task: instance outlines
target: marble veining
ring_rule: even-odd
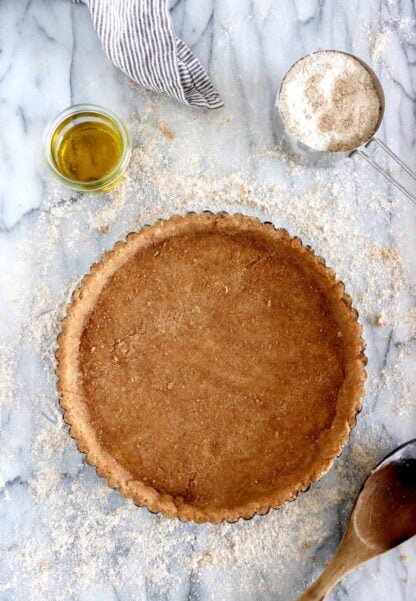
[[[416,80],[416,10],[412,0],[280,0],[208,0],[173,0],[172,13],[178,35],[189,44],[209,72],[226,105],[221,111],[208,113],[192,110],[138,88],[109,63],[97,39],[86,8],[64,0],[3,0],[0,4],[0,280],[0,467],[0,600],[137,601],[209,601],[293,601],[334,552],[361,480],[373,464],[396,445],[416,436],[416,298],[416,209],[356,157],[321,173],[295,167],[274,151],[273,104],[281,77],[293,61],[309,51],[332,47],[357,53],[375,68],[385,88],[387,108],[379,136],[416,168],[415,92]],[[78,452],[63,423],[55,386],[55,342],[63,309],[80,277],[101,254],[131,230],[172,213],[204,209],[248,212],[288,228],[326,257],[353,296],[363,324],[369,362],[367,391],[359,421],[343,454],[323,480],[284,509],[246,523],[216,527],[171,522],[133,506],[108,489]],[[127,182],[109,194],[88,196],[62,188],[51,178],[42,159],[41,140],[47,121],[58,111],[80,101],[106,105],[124,117],[132,131],[136,152]],[[349,575],[330,597],[341,601],[414,601],[416,586],[416,546],[414,540]],[[173,187],[172,181],[183,178],[183,190]],[[165,138],[166,129],[173,133],[174,139]]]

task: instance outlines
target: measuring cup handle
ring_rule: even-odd
[[[356,153],[362,157],[398,189],[408,198],[414,203],[416,204],[416,194],[410,192],[374,160],[370,157],[368,153],[364,150],[357,150]],[[372,138],[367,144],[365,148],[369,147],[373,143],[382,149],[387,154],[416,181],[416,173],[407,165],[382,141],[376,138]]]

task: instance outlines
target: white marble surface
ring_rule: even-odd
[[[293,601],[333,552],[361,481],[371,466],[397,444],[416,436],[416,380],[414,366],[416,346],[416,210],[367,166],[352,158],[325,173],[296,169],[275,152],[272,125],[273,103],[280,77],[295,59],[307,52],[330,47],[354,51],[373,65],[384,83],[388,109],[380,135],[415,168],[416,11],[412,1],[260,0],[175,1],[173,11],[177,32],[190,45],[210,72],[224,99],[226,108],[214,113],[197,112],[138,89],[109,64],[94,33],[86,8],[63,0],[2,0],[0,7],[0,383],[1,421],[0,544],[0,600],[134,601],[139,600]],[[316,248],[344,280],[359,310],[367,344],[369,380],[362,414],[346,448],[328,475],[293,503],[250,522],[214,527],[171,522],[134,506],[106,487],[77,451],[63,423],[55,387],[53,351],[62,310],[75,283],[104,250],[142,224],[173,213],[206,209],[241,210],[285,226]],[[136,150],[129,176],[122,186],[108,195],[84,196],[59,187],[46,170],[41,156],[41,137],[47,121],[59,110],[78,102],[102,103],[125,117],[133,133]],[[362,601],[416,601],[416,543],[412,541],[350,575],[335,591],[330,599]],[[174,134],[173,140],[162,133],[166,128]]]

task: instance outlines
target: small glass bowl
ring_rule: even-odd
[[[45,130],[43,141],[43,151],[49,168],[62,183],[73,189],[85,191],[103,191],[113,188],[121,179],[130,161],[132,146],[130,134],[126,126],[120,118],[110,110],[100,106],[89,104],[78,104],[65,109],[50,121]],[[68,177],[59,170],[56,160],[56,156],[62,142],[63,134],[79,123],[88,121],[100,122],[111,128],[120,136],[122,151],[117,165],[103,177],[93,181],[82,181]]]

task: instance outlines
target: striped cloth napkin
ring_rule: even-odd
[[[108,56],[117,67],[135,81],[145,87],[156,92],[166,94],[190,106],[213,109],[223,106],[223,102],[211,82],[205,70],[187,45],[175,36],[169,10],[169,0],[73,0],[87,5],[91,13],[96,31]]]

